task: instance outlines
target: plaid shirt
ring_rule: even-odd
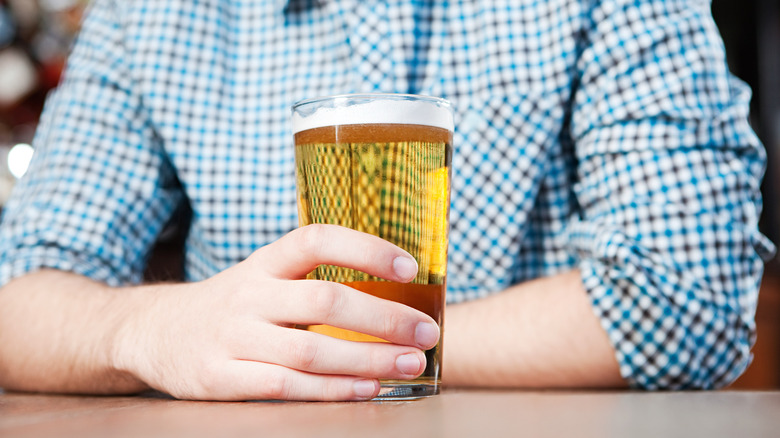
[[[0,236],[0,283],[43,266],[72,271],[116,286],[140,282],[149,250],[176,206],[187,202],[194,211],[186,247],[186,278],[202,280],[236,263],[297,226],[293,147],[289,119],[291,104],[302,98],[352,92],[400,92],[441,96],[454,102],[456,125],[447,300],[452,303],[484,297],[520,282],[578,268],[598,319],[613,343],[623,376],[636,388],[721,387],[736,378],[748,364],[755,331],[754,316],[764,257],[773,247],[756,229],[761,207],[759,187],[765,164],[764,152],[747,121],[750,90],[728,73],[722,44],[706,0],[581,0],[273,0],[98,0],[92,7],[73,51],[62,86],[49,98],[35,142],[36,155],[7,206]]]

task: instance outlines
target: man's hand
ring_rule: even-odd
[[[410,254],[381,239],[338,226],[306,226],[255,252],[247,260],[207,280],[191,284],[146,286],[112,291],[114,297],[98,306],[80,306],[75,302],[66,307],[42,309],[44,319],[47,313],[71,311],[73,321],[59,317],[60,325],[75,324],[81,317],[79,309],[100,309],[92,317],[108,321],[94,327],[115,328],[111,334],[83,344],[77,339],[69,339],[68,351],[45,355],[47,330],[67,331],[68,327],[45,327],[35,323],[34,344],[27,343],[26,357],[36,360],[58,361],[59,379],[89,379],[82,368],[94,367],[82,357],[106,358],[111,372],[95,372],[104,379],[131,376],[149,386],[180,398],[222,400],[267,399],[326,400],[357,400],[374,398],[379,392],[378,378],[412,379],[426,368],[423,350],[431,348],[438,342],[439,330],[432,318],[407,306],[373,297],[337,283],[302,279],[319,264],[330,264],[357,269],[389,280],[405,282],[415,277],[417,266]],[[326,324],[380,337],[389,343],[362,343],[345,341],[294,328],[295,325]],[[35,378],[14,367],[22,366],[26,360],[13,360],[7,347],[0,347],[1,368],[13,367],[10,374],[20,376],[22,381],[1,379],[2,383],[16,389],[52,391],[60,390],[49,376],[49,387],[36,387]],[[10,283],[0,294],[1,319],[6,319],[8,305],[30,313],[24,302],[25,294],[20,281]],[[36,293],[62,294],[54,283]],[[24,328],[0,322],[0,332],[12,328],[18,335]],[[82,393],[70,383],[60,387]],[[82,367],[68,374],[73,364]],[[81,294],[81,299],[89,299],[89,294]],[[50,371],[52,367],[32,367]]]

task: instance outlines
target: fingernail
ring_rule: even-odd
[[[377,383],[373,380],[358,380],[353,385],[353,390],[357,398],[362,399],[368,399],[373,398],[376,392],[377,388]]]
[[[399,256],[394,259],[393,263],[393,267],[394,271],[399,278],[405,280],[409,280],[413,279],[416,275],[418,270],[418,266],[416,262],[413,258],[403,256]]]
[[[424,322],[422,323],[418,323],[415,330],[415,340],[420,347],[427,349],[432,348],[438,342],[439,334],[439,329],[435,324]]]
[[[396,366],[399,371],[404,374],[411,375],[415,375],[419,373],[421,366],[421,362],[417,354],[411,353],[410,354],[400,355],[396,360]]]

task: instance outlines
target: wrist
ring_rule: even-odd
[[[162,285],[133,287],[121,290],[113,289],[107,291],[119,312],[113,321],[113,326],[105,331],[103,343],[108,346],[104,360],[110,372],[114,377],[119,391],[134,392],[143,391],[151,387],[141,379],[141,372],[142,362],[149,360],[146,356],[150,354],[147,338],[153,335],[153,325],[158,319],[152,316],[161,292],[156,290]]]

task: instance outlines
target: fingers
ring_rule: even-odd
[[[416,348],[383,343],[354,342],[342,340],[315,333],[275,326],[267,329],[260,329],[241,337],[233,348],[237,351],[236,359],[266,362],[273,358],[275,363],[286,367],[318,374],[359,376],[371,378],[400,379],[407,380],[415,378],[425,370],[426,360],[422,351]]]
[[[341,284],[315,280],[289,281],[289,290],[280,291],[277,295],[275,313],[270,321],[280,324],[292,323],[302,325],[325,324],[374,336],[395,344],[411,346],[426,350],[434,347],[439,339],[439,328],[431,317],[424,313],[402,304],[378,298]]]
[[[417,274],[417,263],[410,254],[380,238],[334,225],[314,225],[298,229],[257,251],[245,262],[208,282],[207,287],[237,292],[227,295],[234,299],[224,307],[236,314],[228,320],[236,323],[226,336],[219,336],[222,352],[231,358],[206,374],[210,376],[196,397],[229,400],[258,399],[315,400],[363,400],[375,397],[379,391],[378,378],[408,380],[419,376],[427,366],[423,350],[433,348],[439,340],[439,329],[432,317],[410,307],[363,293],[344,285],[325,281],[299,280],[322,263],[354,269],[392,281],[410,282]],[[314,333],[287,328],[292,324],[326,324],[378,337],[390,343],[364,343],[345,341]]]
[[[367,400],[378,396],[380,388],[378,380],[355,377],[320,375],[260,362],[235,360],[229,363],[218,378],[207,388],[208,398],[222,400],[301,400],[324,401]]]
[[[321,264],[335,265],[354,269],[392,281],[408,282],[416,275],[418,267],[416,262],[410,254],[398,247],[378,237],[339,226],[316,224],[294,230],[277,241],[257,251],[252,255],[253,265],[278,278],[296,279],[303,277]]]

